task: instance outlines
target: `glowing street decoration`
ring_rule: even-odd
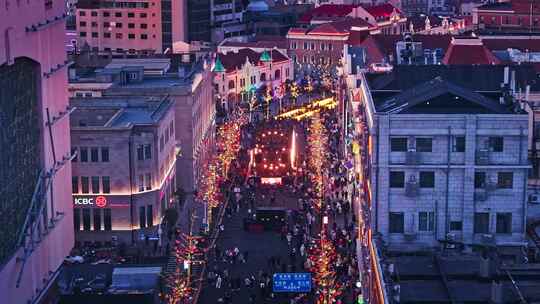
[[[297,168],[295,167],[296,149],[296,134],[294,129],[293,128],[292,137],[292,142],[290,152],[290,157],[291,167],[293,170]]]
[[[326,98],[321,100],[317,100],[310,103],[301,107],[288,111],[276,116],[277,119],[293,119],[300,120],[311,117],[317,113],[318,113],[323,109],[334,109],[337,105],[337,101],[332,97]]]

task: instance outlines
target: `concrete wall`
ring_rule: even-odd
[[[65,24],[63,17],[65,6],[65,1],[54,0],[50,1],[3,1],[0,15],[0,65],[13,63],[16,57],[27,57],[39,62],[42,75],[49,75],[41,79],[41,99],[43,155],[45,169],[52,168],[53,162],[50,138],[47,133],[48,129],[45,124],[47,107],[52,117],[60,115],[67,108],[67,71],[64,65],[67,59],[64,48]],[[20,287],[15,286],[22,264],[16,258],[24,256],[21,248],[0,270],[0,291],[3,303],[22,304],[35,299],[54,276],[55,272],[61,265],[64,258],[70,251],[74,242],[71,197],[69,189],[71,174],[71,165],[68,161],[54,176],[54,211],[60,213],[59,220],[33,251],[24,267]],[[59,160],[70,155],[69,119],[65,117],[55,123],[52,127],[55,151]],[[49,200],[47,206],[49,215],[53,214]],[[36,31],[26,31],[34,25]]]
[[[481,235],[473,233],[473,222],[474,212],[490,212],[490,233],[495,233],[495,217],[497,212],[512,212],[512,234],[498,234],[494,237],[498,243],[523,241],[524,231],[524,204],[528,166],[527,161],[527,115],[377,115],[379,171],[378,180],[373,173],[372,184],[378,183],[377,217],[378,223],[378,230],[391,245],[404,246],[416,245],[429,247],[438,245],[437,239],[441,240],[445,238],[447,232],[455,233],[457,238],[468,244],[481,241]],[[406,196],[405,188],[389,188],[390,171],[405,171],[405,183],[412,174],[418,182],[419,171],[433,171],[435,175],[435,188],[419,188],[419,194],[413,197]],[[390,152],[390,137],[407,137],[410,143],[414,137],[429,137],[433,139],[432,152],[417,152],[420,162],[416,165],[406,164],[405,152]],[[474,172],[486,172],[487,178],[497,184],[497,172],[513,172],[513,187],[509,189],[498,189],[495,185],[494,189],[487,191],[487,199],[484,201],[475,196],[474,180]],[[489,136],[504,136],[504,152],[489,152],[489,164],[481,165],[476,162],[477,150]],[[404,212],[405,228],[406,233],[416,234],[415,240],[406,241],[403,234],[389,233],[389,212]],[[418,213],[423,211],[436,212],[435,229],[429,232],[418,231]],[[448,166],[448,138],[449,126],[451,135],[465,136],[466,145],[465,152],[453,152],[450,142],[450,166]],[[463,231],[448,231],[445,222],[462,221]],[[450,173],[447,190],[446,173],[448,168]],[[377,138],[375,134],[372,139],[375,145]]]

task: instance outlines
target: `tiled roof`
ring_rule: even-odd
[[[512,10],[512,4],[508,2],[500,2],[498,3],[491,3],[483,5],[479,7],[478,6],[478,10],[503,10],[507,11]]]
[[[527,50],[531,52],[540,52],[540,39],[497,39],[483,38],[482,40],[484,45],[489,49],[493,51],[496,50],[507,50],[508,48],[517,49],[523,52]]]
[[[392,5],[388,3],[384,3],[386,4],[376,5],[377,6],[364,7],[364,9],[376,19],[381,18],[385,18],[390,16],[394,10],[395,9],[397,13],[401,13],[399,10]]]
[[[312,35],[318,35],[333,34],[344,35],[348,34],[353,26],[358,27],[371,27],[372,25],[368,22],[363,19],[359,18],[347,18],[342,20],[324,24],[317,26],[307,34]]]
[[[464,44],[457,39],[454,39],[451,44],[444,57],[441,63],[448,65],[476,65],[499,64],[501,63],[499,59],[495,56],[479,41],[479,44]]]
[[[407,25],[408,27],[411,22],[413,24],[415,32],[416,31],[421,31],[425,29],[426,16],[414,15],[416,16],[413,16],[407,17]],[[443,19],[439,17],[435,16],[427,16],[428,19],[429,17],[430,25],[432,28],[441,25]]]
[[[365,39],[360,41],[360,44],[364,43],[367,39],[372,39],[377,48],[383,53],[387,55],[390,54],[394,54],[396,49],[396,43],[403,40],[403,35],[384,35],[380,34],[378,35],[370,35]],[[448,49],[451,39],[451,35],[424,35],[418,34],[412,36],[413,41],[417,42],[421,42],[424,49],[435,49],[440,48],[444,52]]]
[[[270,36],[265,36],[263,37],[257,37],[258,41],[250,42],[245,42],[227,41],[222,44],[222,46],[229,47],[257,48],[266,48],[270,49],[275,47],[280,49],[284,49],[288,48],[288,44],[286,38],[280,36],[273,38]]]
[[[298,22],[303,23],[309,23],[312,19],[315,16],[338,17],[343,17],[351,13],[353,9],[360,5],[350,5],[328,4],[324,4],[320,6],[315,8],[301,16],[298,20]]]
[[[263,64],[260,60],[263,52],[257,52],[248,48],[244,48],[246,49],[241,49],[237,52],[228,52],[225,54],[221,53],[217,54],[219,59],[225,68],[228,73],[237,69],[240,69],[247,59],[254,65]],[[281,62],[290,59],[280,52],[276,50],[272,50],[269,52],[273,62]]]

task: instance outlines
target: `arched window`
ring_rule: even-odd
[[[266,81],[266,73],[261,73],[260,78],[260,80],[261,82]]]
[[[276,80],[280,79],[281,74],[280,76],[280,70],[276,70],[274,75],[274,79]]]
[[[235,84],[233,80],[230,80],[228,84],[228,88],[230,89],[234,89],[235,88]]]

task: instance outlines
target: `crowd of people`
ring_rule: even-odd
[[[233,300],[238,293],[248,294],[247,303],[283,303],[300,304],[315,303],[319,291],[316,283],[310,293],[290,294],[275,293],[272,288],[272,278],[274,273],[292,272],[309,272],[315,263],[314,258],[309,255],[310,250],[318,241],[323,233],[331,240],[337,254],[332,268],[335,273],[335,281],[341,292],[333,299],[333,304],[352,303],[358,292],[354,285],[358,278],[358,268],[356,258],[356,232],[355,217],[351,203],[350,177],[343,158],[341,131],[335,110],[329,110],[319,113],[328,134],[327,151],[323,169],[325,185],[322,201],[322,207],[318,208],[315,203],[316,198],[312,190],[312,181],[309,177],[310,168],[306,161],[299,164],[298,173],[286,185],[274,186],[259,185],[251,182],[245,182],[234,187],[229,192],[226,213],[228,219],[238,216],[246,216],[246,212],[253,215],[258,206],[287,206],[279,200],[288,200],[295,203],[289,205],[283,226],[279,228],[279,236],[288,252],[270,253],[265,257],[266,264],[257,263],[258,269],[251,272],[237,271],[249,263],[249,251],[235,246],[223,249],[216,245],[211,254],[212,263],[205,278],[208,288],[213,289],[220,294],[218,303],[240,303]],[[323,217],[328,217],[328,224],[323,225]]]

